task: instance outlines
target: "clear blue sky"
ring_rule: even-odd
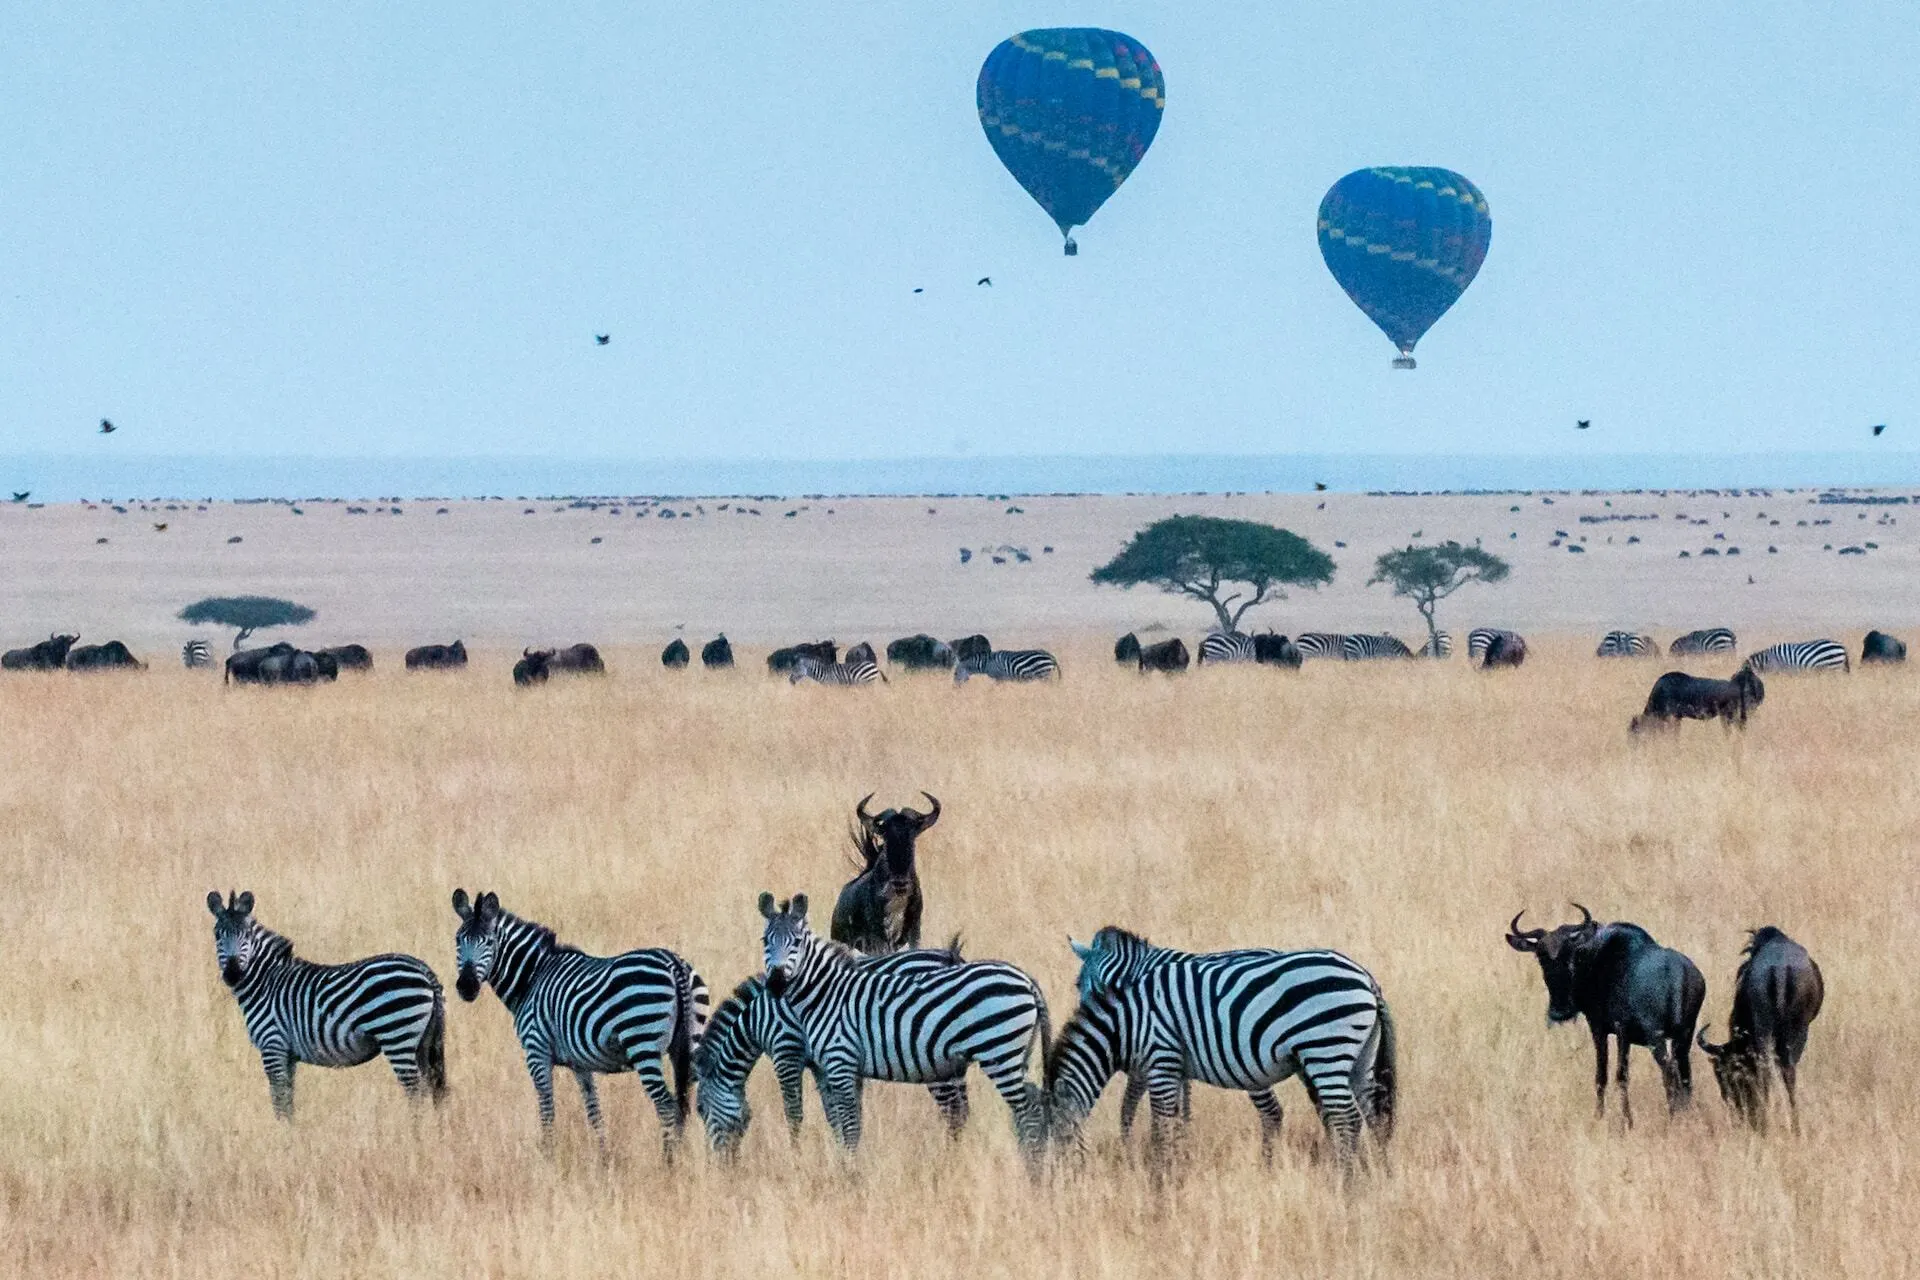
[[[1912,4],[1263,4],[937,5],[918,0],[806,5],[141,3],[13,5],[0,27],[0,452],[793,458],[1152,452],[1741,452],[1867,448],[1870,423],[1894,423],[1879,448],[1920,444],[1920,17]],[[986,52],[1017,29],[1061,24],[1111,25],[1146,42],[1163,66],[1170,101],[1153,150],[1063,259],[1052,224],[999,166],[976,121],[972,86]],[[1371,163],[1447,165],[1473,178],[1492,205],[1493,248],[1477,283],[1420,345],[1417,373],[1390,372],[1391,349],[1324,272],[1313,230],[1320,196],[1344,172]],[[102,414],[124,428],[109,441],[89,434]]]

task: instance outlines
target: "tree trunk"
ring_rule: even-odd
[[[237,632],[232,643],[232,649],[237,652],[240,646],[252,633],[255,628],[249,627],[241,627]]]
[[[1429,644],[1428,655],[1436,658],[1440,657],[1439,648],[1439,637],[1435,619],[1435,601],[1429,600],[1421,603],[1418,607],[1429,632]]]
[[[1227,607],[1216,597],[1210,597],[1209,602],[1215,610],[1221,631],[1230,634],[1234,632],[1236,620],[1230,616]]]

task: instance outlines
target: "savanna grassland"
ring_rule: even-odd
[[[0,939],[0,1273],[25,1276],[1217,1276],[1905,1276],[1919,1241],[1919,1008],[1912,968],[1920,839],[1920,684],[1903,671],[1776,679],[1746,735],[1694,724],[1670,738],[1630,741],[1624,727],[1665,663],[1595,662],[1590,639],[1539,642],[1525,670],[1484,676],[1453,663],[1195,671],[1180,679],[1135,678],[1093,645],[1064,648],[1065,682],[1031,689],[907,679],[860,692],[789,687],[758,672],[664,674],[648,652],[613,651],[611,678],[516,692],[497,650],[460,675],[404,677],[388,652],[375,676],[314,689],[223,690],[208,672],[1,680],[0,871],[8,912]],[[610,1155],[598,1158],[571,1082],[562,1079],[556,1152],[541,1155],[532,1093],[505,1012],[490,991],[471,1007],[452,998],[452,888],[484,889],[595,952],[662,943],[690,957],[718,996],[758,966],[757,892],[807,890],[823,911],[850,870],[846,823],[862,793],[903,804],[924,787],[947,811],[920,844],[929,940],[963,932],[970,955],[1009,958],[1038,976],[1062,1020],[1073,1003],[1068,935],[1122,922],[1176,946],[1334,945],[1376,972],[1400,1022],[1401,1108],[1389,1166],[1342,1186],[1299,1085],[1282,1085],[1287,1137],[1273,1167],[1262,1167],[1252,1113],[1240,1098],[1198,1090],[1194,1131],[1164,1188],[1120,1147],[1111,1088],[1086,1162],[1036,1185],[1023,1174],[1003,1107],[976,1077],[972,1128],[950,1146],[923,1090],[870,1086],[867,1146],[850,1162],[831,1151],[812,1095],[803,1144],[790,1150],[767,1070],[753,1081],[757,1121],[738,1164],[723,1167],[695,1143],[671,1169],[637,1083],[608,1082]],[[1566,918],[1568,899],[1640,924],[1700,962],[1720,1027],[1746,926],[1781,924],[1823,964],[1829,996],[1802,1070],[1803,1136],[1754,1136],[1731,1125],[1697,1053],[1695,1110],[1669,1121],[1650,1058],[1634,1060],[1637,1127],[1592,1118],[1590,1043],[1581,1029],[1548,1029],[1536,965],[1501,942],[1507,917]],[[438,1111],[408,1105],[384,1066],[299,1073],[296,1121],[275,1123],[260,1067],[213,963],[208,889],[253,889],[259,917],[315,960],[402,949],[426,957],[449,987],[450,1100]]]

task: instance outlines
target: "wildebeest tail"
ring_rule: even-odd
[[[704,982],[688,962],[675,956],[676,1011],[675,1026],[669,1042],[668,1053],[674,1075],[675,1096],[683,1119],[689,1112],[689,1101],[693,1080],[692,1060],[706,1029],[709,1012],[709,994]]]
[[[429,1019],[423,1031],[419,1054],[421,1073],[432,1100],[437,1104],[444,1101],[449,1088],[445,1053],[445,1003],[443,990],[436,980],[433,990],[433,1004]]]

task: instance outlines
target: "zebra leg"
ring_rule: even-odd
[[[596,1084],[593,1073],[584,1069],[574,1068],[574,1074],[580,1090],[588,1121],[603,1150],[605,1146],[605,1129]]]
[[[1147,1085],[1151,1117],[1148,1139],[1148,1152],[1151,1165],[1158,1168],[1166,1162],[1171,1131],[1182,1115],[1182,1107],[1187,1091],[1187,1084],[1184,1073],[1177,1062],[1149,1064]]]
[[[1343,1171],[1352,1174],[1358,1152],[1363,1119],[1359,1104],[1351,1089],[1351,1063],[1319,1063],[1305,1070],[1310,1092]]]
[[[554,1103],[551,1056],[542,1045],[528,1044],[525,1048],[526,1062],[532,1082],[536,1091],[543,1146],[551,1147],[554,1118]]]
[[[666,1158],[670,1161],[673,1157],[680,1139],[684,1118],[677,1099],[669,1087],[659,1057],[642,1057],[632,1065],[656,1110],[664,1129],[663,1146]]]
[[[1142,1074],[1128,1073],[1120,1107],[1120,1131],[1123,1144],[1128,1143],[1136,1113],[1140,1102],[1145,1097],[1147,1090],[1146,1077]]]
[[[829,1123],[842,1147],[850,1152],[857,1151],[860,1142],[862,1122],[862,1079],[849,1059],[824,1066],[821,1083],[822,1103]]]
[[[261,1056],[264,1069],[267,1076],[275,1115],[280,1120],[291,1120],[293,1113],[295,1064],[291,1056],[283,1049],[262,1050]]]
[[[1248,1097],[1259,1117],[1261,1125],[1261,1154],[1264,1162],[1271,1163],[1277,1141],[1281,1132],[1282,1118],[1282,1109],[1271,1088],[1248,1092]]]
[[[775,1056],[773,1060],[774,1071],[778,1082],[791,1142],[798,1143],[804,1116],[804,1090],[805,1060],[797,1057]]]
[[[966,1079],[962,1077],[956,1080],[936,1082],[928,1086],[929,1092],[944,1118],[949,1138],[958,1139],[969,1120],[970,1108]]]

